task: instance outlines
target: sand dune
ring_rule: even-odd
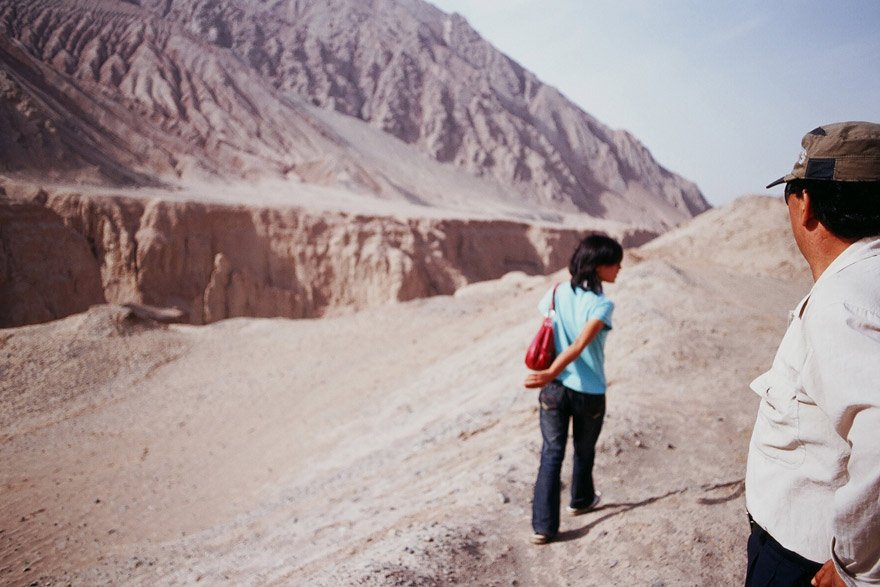
[[[523,389],[522,352],[539,319],[534,306],[547,287],[565,275],[529,276],[517,272],[444,295],[319,320],[233,319],[202,327],[154,324],[115,306],[100,306],[60,321],[0,331],[1,406],[0,583],[71,584],[420,585],[721,585],[741,582],[745,533],[742,484],[748,436],[757,403],[746,384],[769,363],[788,311],[810,283],[805,269],[774,276],[771,268],[790,262],[787,252],[763,243],[786,243],[787,224],[782,204],[766,198],[746,198],[667,236],[674,257],[658,243],[629,253],[619,280],[608,292],[617,303],[616,326],[608,341],[609,410],[597,457],[597,481],[606,501],[594,514],[564,519],[560,541],[540,548],[528,544],[530,500],[540,442],[535,393]],[[763,219],[746,246],[735,243],[739,218]],[[728,252],[721,259],[696,253],[711,246]]]

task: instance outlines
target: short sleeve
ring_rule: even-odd
[[[554,288],[550,288],[545,294],[541,300],[538,305],[538,309],[541,314],[545,315],[549,312],[551,300],[554,290]]]
[[[614,304],[610,299],[602,297],[591,311],[587,319],[598,319],[604,322],[608,329],[612,329],[612,316],[614,308]]]

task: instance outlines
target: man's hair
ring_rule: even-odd
[[[789,192],[797,192],[806,189],[810,195],[815,217],[830,231],[837,236],[845,239],[856,240],[866,237],[880,235],[880,181],[864,182],[845,182],[814,180],[793,180],[790,185]]]
[[[582,240],[574,252],[569,265],[569,271],[572,277],[571,282],[572,289],[580,287],[598,294],[602,292],[602,283],[596,272],[596,268],[601,265],[615,265],[621,262],[623,257],[623,248],[616,240],[604,235],[590,235]]]

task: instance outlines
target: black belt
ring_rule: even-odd
[[[762,538],[768,537],[772,539],[772,536],[762,527],[755,521],[749,512],[747,512],[749,522],[752,534],[758,534]]]

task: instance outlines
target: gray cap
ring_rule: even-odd
[[[807,133],[802,140],[803,149],[791,172],[768,185],[767,188],[799,179],[836,181],[841,182],[880,181],[880,124],[867,122],[843,122],[824,125]]]

